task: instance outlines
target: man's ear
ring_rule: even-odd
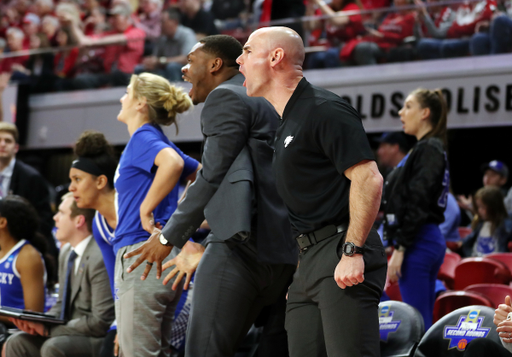
[[[211,60],[209,66],[210,73],[213,73],[220,71],[223,65],[223,60],[220,58],[218,57]]]
[[[281,48],[276,48],[275,50],[271,51],[270,56],[270,63],[271,67],[274,67],[281,63],[283,61],[284,57],[285,54],[283,49]]]
[[[85,225],[85,217],[82,215],[77,215],[75,218],[75,225],[77,229],[78,229]]]
[[[15,144],[14,153],[17,154],[19,150],[19,144]]]

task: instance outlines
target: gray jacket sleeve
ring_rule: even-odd
[[[204,150],[202,158],[202,169],[198,172],[196,180],[189,188],[185,197],[167,223],[162,232],[165,238],[173,245],[181,248],[204,220],[204,209],[219,187],[230,167],[248,140],[250,123],[249,110],[241,98],[232,90],[218,87],[210,93],[201,114],[202,128],[205,137]]]
[[[422,18],[430,36],[434,38],[441,39],[442,39],[446,38],[447,32],[450,26],[443,25],[438,28],[436,27],[434,22],[432,18],[427,13],[426,17],[425,15],[421,15]]]

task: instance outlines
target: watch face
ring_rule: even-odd
[[[345,243],[343,249],[344,254],[347,255],[353,255],[354,251],[354,247],[353,245],[349,243]]]

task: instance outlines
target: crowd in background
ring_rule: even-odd
[[[28,55],[0,59],[0,73],[11,73],[11,80],[29,84],[33,93],[127,85],[131,73],[151,72],[162,75],[171,81],[181,81],[181,68],[186,62],[186,56],[197,39],[209,35],[220,33],[231,34],[243,43],[252,29],[260,24],[281,19],[311,16],[319,19],[287,24],[301,34],[311,50],[306,61],[306,68],[330,68],[349,65],[360,65],[476,55],[506,53],[512,51],[512,2],[507,0],[486,0],[447,5],[435,5],[437,1],[379,0],[292,0],[280,1],[258,0],[79,0],[13,0],[0,3],[0,55],[26,50],[36,51]],[[50,47],[52,51],[36,52]]]

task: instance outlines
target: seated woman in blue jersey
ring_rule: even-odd
[[[150,236],[156,225],[164,226],[177,207],[178,199],[178,182],[183,179],[193,181],[199,168],[198,162],[184,154],[165,136],[160,126],[176,124],[176,115],[187,110],[192,106],[192,101],[186,93],[170,84],[165,78],[147,73],[133,75],[126,93],[121,99],[122,107],[117,119],[126,124],[131,138],[121,156],[115,179],[117,218],[117,225],[113,244],[116,255],[115,280],[116,296],[116,314],[118,329],[118,338],[122,354],[126,356],[153,355],[168,356],[171,333],[171,327],[175,309],[182,290],[172,291],[170,284],[165,286],[153,274],[142,283],[139,279],[146,267],[142,265],[129,275],[126,270],[137,258],[124,259],[123,255],[141,246]],[[164,262],[173,258],[179,253],[175,249]]]
[[[55,265],[52,257],[46,253],[46,246],[45,239],[38,233],[39,219],[37,213],[28,201],[18,196],[5,196],[0,202],[0,306],[10,307],[35,311],[43,312],[45,305],[45,288],[47,277],[54,276]],[[0,317],[0,322],[11,327],[7,317]],[[48,282],[49,287],[53,286],[53,282]]]
[[[446,247],[445,240],[439,228],[439,224],[444,221],[444,215],[449,189],[449,171],[446,153],[447,107],[442,92],[438,90],[417,89],[408,95],[402,108],[399,112],[405,133],[416,137],[418,141],[406,156],[388,176],[384,187],[385,217],[385,234],[388,240],[394,242],[395,248],[388,264],[388,279],[392,282],[398,281],[403,301],[418,309],[423,317],[426,330],[432,325],[437,273],[444,259]]]
[[[508,244],[512,239],[512,219],[507,216],[507,211],[504,204],[502,192],[500,188],[493,186],[487,186],[478,190],[473,198],[473,206],[477,211],[472,223],[472,231],[463,241],[461,255],[464,257],[481,257],[492,253],[503,252],[508,252]]]

